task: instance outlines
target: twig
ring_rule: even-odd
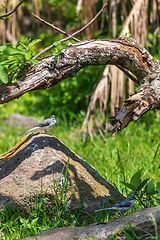
[[[48,51],[52,48],[55,47],[54,42],[53,44],[47,47],[40,52],[35,56],[31,59],[36,59],[43,54]]]
[[[9,16],[16,11],[19,6],[25,1],[23,0],[21,0],[12,11],[9,12],[2,15],[0,15],[0,19],[5,18],[3,17],[8,17]]]
[[[67,36],[71,36],[71,35],[62,30],[55,26],[53,25],[55,24],[51,24],[41,18],[36,15],[32,13],[33,17],[37,19],[47,25],[51,27],[57,31]],[[77,42],[80,42],[80,40],[76,38],[73,37],[71,38]]]
[[[109,0],[106,0],[104,4],[101,9],[92,20],[79,30],[77,31],[71,35],[70,35],[66,38],[60,40],[59,42],[61,43],[66,41],[70,39],[73,39],[73,37],[82,31],[86,29],[89,25],[93,23],[102,12],[107,5],[108,1]],[[43,54],[49,50],[54,47],[54,44],[51,45],[44,49],[42,51],[32,58],[32,59],[36,59]],[[58,31],[59,31],[57,27],[53,28]],[[62,33],[62,30],[61,31]]]
[[[63,42],[68,40],[72,37],[76,35],[87,28],[87,27],[93,23],[102,12],[107,5],[108,0],[106,0],[100,11],[98,12],[94,18],[83,27],[82,28],[71,35],[69,35],[71,36],[61,40],[63,40]]]

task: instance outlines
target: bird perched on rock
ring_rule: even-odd
[[[122,201],[122,202],[115,204],[113,207],[101,209],[95,210],[95,212],[97,212],[103,210],[117,210],[122,211],[120,212],[126,211],[133,207],[134,201],[135,200],[137,200],[133,197],[131,197],[127,199]]]
[[[39,129],[44,130],[47,134],[47,131],[46,130],[51,128],[56,124],[56,120],[54,115],[51,115],[50,118],[46,119],[38,124],[36,125],[32,128],[26,131],[21,134],[20,135],[20,136],[24,134],[25,133],[27,133],[34,130]]]

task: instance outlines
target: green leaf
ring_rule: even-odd
[[[6,55],[10,56],[17,55],[25,55],[26,52],[15,48],[12,48],[8,47],[10,48],[7,47],[2,53],[2,55]]]
[[[130,183],[131,184],[135,186],[137,188],[141,183],[141,170],[138,170],[132,177]]]
[[[146,192],[150,193],[149,194],[154,190],[155,190],[155,186],[153,182],[155,181],[153,180],[151,180],[146,186],[145,188]]]
[[[24,38],[19,41],[18,42],[16,45],[16,49],[19,45],[24,44],[28,45],[29,41],[30,43],[31,38]]]
[[[60,51],[64,48],[61,42],[54,42],[55,49],[59,52]]]
[[[31,221],[31,226],[34,226],[37,222],[39,218],[39,217],[36,218]]]
[[[36,59],[30,59],[30,60],[33,64],[37,64],[38,62],[38,60]]]
[[[6,13],[5,8],[3,4],[0,4],[0,6],[2,6],[4,12],[2,12],[4,13],[0,12],[0,15],[2,15]]]
[[[25,58],[27,61],[31,59],[32,53],[33,52],[30,51],[26,52],[25,57]]]
[[[160,182],[157,182],[156,190],[158,191],[158,194],[157,194],[160,198]]]
[[[26,37],[22,39],[21,38],[20,42],[24,43],[28,43],[32,40],[30,39],[32,38]]]
[[[19,41],[19,45],[15,47],[20,50],[22,49],[25,49],[27,52],[27,47],[24,43],[20,42]]]
[[[136,187],[132,184],[124,182],[121,181],[121,183],[125,185],[126,187],[134,191],[136,190]]]
[[[15,48],[15,44],[11,43],[7,43],[6,45],[7,49],[8,47],[13,48]]]
[[[28,48],[30,49],[40,42],[42,40],[40,39],[37,39],[33,40],[30,44],[29,42]]]
[[[21,69],[24,68],[25,65],[26,64],[22,63],[18,65],[20,69],[21,67]]]
[[[0,46],[0,52],[4,51],[6,48],[5,44],[4,46]]]
[[[58,41],[57,41],[55,42],[54,43],[55,48],[56,47],[60,44],[62,44]]]
[[[137,187],[136,191],[139,191],[143,188],[150,178],[146,178],[148,179],[143,180],[139,186]]]
[[[152,190],[149,194],[150,197],[160,192],[158,192],[158,191],[154,189],[155,190]]]
[[[0,61],[0,65],[7,65],[13,62],[16,62],[11,60],[10,60],[6,60],[4,61]]]
[[[10,71],[15,71],[19,68],[18,67],[17,63],[13,63],[15,64],[9,64],[8,69]]]
[[[7,83],[8,81],[8,72],[6,68],[4,66],[0,65],[0,78],[3,83]]]
[[[8,55],[7,58],[7,60],[11,62],[12,64],[12,62],[17,63],[18,66],[19,63],[19,59],[21,62],[23,57],[21,56],[20,55],[18,60],[17,56],[19,55]]]

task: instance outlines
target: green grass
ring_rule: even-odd
[[[54,179],[54,174],[53,177],[53,190],[55,194],[54,197],[54,201],[51,207],[47,207],[44,202],[48,199],[45,194],[41,195],[37,195],[35,200],[31,199],[31,205],[30,209],[26,212],[23,210],[18,208],[14,210],[11,205],[5,206],[1,212],[0,210],[0,239],[11,240],[18,239],[29,236],[33,236],[45,230],[48,230],[52,228],[62,227],[69,226],[73,226],[79,225],[80,221],[80,210],[77,214],[76,210],[73,215],[71,211],[72,210],[68,211],[68,206],[67,204],[71,196],[71,195],[67,198],[66,196],[68,184],[68,172],[69,158],[68,161],[65,172],[65,178],[63,186],[62,191],[59,190],[59,186],[62,176],[63,171],[64,173],[64,167],[63,169],[58,183],[56,183]]]
[[[77,126],[69,126],[69,128],[67,124],[62,125],[58,120],[56,125],[49,132],[64,142],[68,147],[74,151],[84,159],[90,164],[96,168],[98,172],[110,182],[116,184],[118,188],[122,187],[120,181],[129,180],[134,173],[139,169],[142,169],[143,174],[147,177],[151,177],[152,179],[159,180],[160,172],[159,165],[160,167],[160,150],[159,146],[160,142],[159,138],[160,126],[158,118],[153,118],[153,122],[149,125],[146,120],[148,116],[143,120],[139,121],[130,123],[128,127],[123,130],[123,132],[113,135],[110,133],[104,133],[104,139],[99,135],[95,137],[93,143],[88,137],[84,144],[82,140],[82,137],[78,135],[81,125]],[[0,121],[1,127],[0,132],[1,136],[0,143],[0,154],[5,152],[15,145],[20,139],[19,134],[25,130],[23,127],[16,127],[5,125],[3,124],[4,118],[1,118]]]
[[[71,227],[80,226],[84,226],[94,222],[105,222],[110,220],[116,218],[118,213],[114,216],[107,212],[107,216],[103,211],[99,214],[94,213],[89,215],[84,214],[83,209],[83,204],[80,210],[75,210],[69,209],[67,204],[72,194],[67,198],[66,196],[69,178],[68,173],[69,158],[68,161],[65,172],[65,178],[62,190],[59,190],[59,186],[64,168],[63,169],[58,183],[56,183],[54,179],[54,174],[53,177],[54,203],[51,206],[47,207],[44,202],[48,199],[45,194],[41,195],[41,194],[36,196],[36,199],[33,200],[31,196],[31,207],[26,211],[18,208],[14,209],[10,205],[3,207],[3,209],[0,213],[0,239],[5,240],[17,240],[21,238],[30,236],[34,236],[43,231],[48,230],[53,228],[71,226]]]
[[[150,177],[158,181],[160,180],[160,169],[158,168],[160,164],[160,153],[159,142],[160,144],[159,134],[160,128],[159,119],[155,118],[150,126],[145,121],[143,122],[138,121],[130,123],[130,125],[120,133],[113,135],[110,133],[106,133],[103,140],[102,136],[95,137],[93,142],[88,138],[85,143],[82,142],[82,138],[74,133],[80,129],[80,128],[68,130],[58,127],[58,123],[52,131],[53,134],[61,139],[65,144],[93,166],[94,166],[101,175],[106,178],[106,180],[112,183],[116,183],[118,188],[123,189],[120,181],[124,180],[128,181],[131,177],[137,170],[142,169],[142,172],[145,177]]]
[[[88,137],[84,144],[81,137],[77,134],[80,129],[80,125],[75,128],[70,126],[69,128],[67,124],[61,125],[58,120],[57,123],[49,132],[64,142],[68,147],[74,151],[89,163],[97,169],[97,171],[111,183],[115,183],[118,188],[122,189],[122,184],[119,182],[124,180],[128,181],[131,177],[137,170],[141,169],[145,177],[150,177],[155,180],[160,181],[160,168],[159,170],[160,162],[160,150],[159,146],[160,142],[159,138],[160,126],[158,118],[152,118],[153,122],[149,125],[147,122],[150,116],[149,113],[143,121],[139,121],[130,123],[128,127],[123,130],[123,132],[114,134],[113,136],[110,132],[105,134],[104,139],[99,135],[95,137],[93,143]],[[1,136],[0,143],[0,153],[5,152],[15,145],[20,139],[19,134],[25,130],[24,128],[20,127],[15,127],[4,125],[3,122],[4,118],[0,120],[1,127],[0,132]]]
[[[104,139],[100,135],[94,136],[93,142],[87,137],[85,144],[82,140],[82,136],[78,135],[81,125],[77,125],[60,121],[58,118],[57,123],[49,132],[61,140],[71,149],[96,168],[99,173],[109,182],[116,185],[118,189],[126,194],[129,193],[121,182],[122,181],[129,182],[134,173],[141,169],[143,177],[153,179],[155,182],[160,181],[160,144],[159,135],[160,129],[159,118],[156,118],[154,113],[152,112],[145,115],[142,119],[135,122],[130,123],[128,127],[121,133],[116,133],[115,135],[111,135],[111,133],[104,133]],[[31,208],[29,214],[19,209],[13,210],[10,206],[6,207],[0,215],[0,233],[6,234],[0,238],[7,240],[18,239],[23,237],[32,236],[37,234],[42,231],[57,227],[72,226],[82,226],[94,222],[99,222],[108,221],[112,219],[109,213],[103,212],[88,217],[85,222],[83,215],[83,208],[79,211],[72,212],[67,210],[67,206],[56,212],[54,208],[50,209],[46,209],[44,204],[45,196],[37,196],[37,209]],[[20,139],[19,134],[25,130],[23,127],[14,127],[3,124],[4,120],[11,113],[3,111],[7,114],[1,114],[0,122],[1,126],[0,132],[1,136],[0,141],[0,154],[5,152],[15,145]],[[140,209],[142,207],[136,202],[136,210]],[[153,205],[160,203],[155,199]],[[60,209],[59,201],[57,203],[59,208]],[[127,238],[131,240],[135,238]],[[40,121],[44,119],[41,117]]]

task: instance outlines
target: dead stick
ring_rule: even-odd
[[[102,12],[107,5],[108,1],[109,0],[106,0],[104,4],[101,9],[92,20],[79,30],[74,33],[66,38],[63,39],[58,42],[62,42],[61,43],[73,38],[73,37],[82,31],[86,29],[89,25],[93,23]],[[36,59],[43,54],[49,50],[54,47],[54,44],[51,45],[44,49],[42,51],[32,58],[32,59]]]
[[[102,12],[107,5],[108,0],[104,3],[104,4],[100,11],[98,12],[94,18],[83,27],[82,28],[71,35],[69,35],[71,36],[61,40],[61,43],[63,40],[63,42],[68,40],[72,37],[76,35],[87,28],[87,27],[93,23]]]
[[[4,17],[8,17],[9,16],[16,11],[19,6],[25,1],[23,0],[21,0],[12,11],[9,12],[2,15],[0,15],[0,19],[2,19]]]
[[[71,35],[60,29],[53,24],[51,24],[41,18],[36,15],[32,13],[33,17],[47,25],[51,27],[57,31],[67,36],[71,36]],[[80,40],[76,38],[73,37],[71,38],[77,42],[80,42]]]

